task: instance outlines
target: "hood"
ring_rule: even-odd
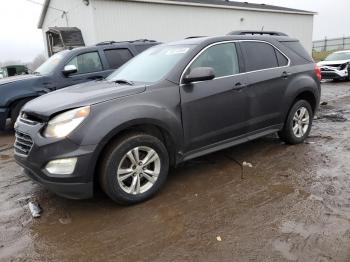
[[[28,75],[20,75],[16,76],[8,77],[1,79],[0,80],[0,86],[2,85],[11,83],[30,79],[35,79],[41,76],[30,74]]]
[[[54,114],[63,111],[83,106],[91,105],[103,102],[144,92],[146,88],[145,84],[132,86],[128,85],[121,85],[113,82],[103,81],[93,81],[91,82],[85,83],[73,86],[49,93],[32,100],[25,105],[23,109],[24,112],[42,119],[46,121]]]
[[[350,62],[350,60],[338,60],[334,61],[322,61],[318,63],[318,66],[323,66],[328,65],[330,66],[335,65],[339,65],[344,64]]]

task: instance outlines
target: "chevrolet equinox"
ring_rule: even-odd
[[[320,70],[298,41],[287,36],[229,35],[231,36],[193,38],[151,47],[125,64],[105,79],[81,84],[47,94],[31,101],[24,106],[16,122],[15,158],[27,175],[61,196],[77,199],[92,197],[94,185],[99,183],[106,194],[113,200],[122,204],[134,204],[150,198],[160,189],[166,180],[170,166],[175,166],[181,162],[277,132],[280,138],[288,144],[302,143],[309,134],[314,114],[318,107],[320,98]]]

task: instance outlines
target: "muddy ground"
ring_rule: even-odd
[[[296,146],[287,146],[274,136],[268,137],[194,160],[173,171],[164,189],[152,200],[136,206],[122,207],[115,204],[102,194],[91,200],[81,201],[66,200],[49,192],[44,188],[32,182],[21,173],[21,169],[13,160],[12,149],[7,150],[13,140],[12,132],[0,134],[0,260],[7,261],[207,261],[350,261],[350,83],[323,83],[323,100],[329,103],[322,106],[307,143]],[[28,198],[38,201],[44,210],[41,218],[33,220],[27,206]],[[242,175],[241,166],[235,161],[252,163],[252,168],[244,167]]]

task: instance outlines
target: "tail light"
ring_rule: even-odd
[[[315,73],[317,77],[319,80],[320,82],[322,79],[321,70],[319,66],[316,64],[315,67]]]

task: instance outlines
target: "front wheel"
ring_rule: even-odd
[[[103,190],[111,199],[120,204],[135,204],[146,200],[153,196],[162,186],[167,178],[169,166],[169,160],[168,153],[163,143],[157,138],[147,134],[140,133],[136,134],[131,134],[123,137],[111,145],[106,153],[101,167],[100,178],[100,182]]]
[[[309,102],[305,100],[298,100],[293,106],[289,112],[284,127],[278,134],[281,139],[285,142],[289,144],[298,144],[303,142],[308,136],[311,130],[312,123],[313,117],[313,112]]]

